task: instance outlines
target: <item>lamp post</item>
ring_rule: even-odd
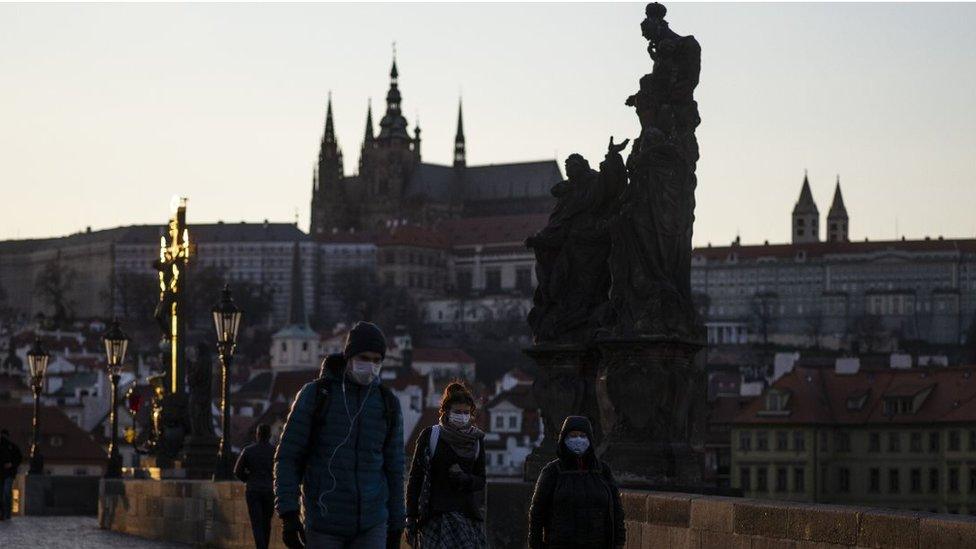
[[[230,411],[228,399],[229,393],[229,371],[243,312],[234,304],[229,286],[223,288],[220,302],[212,308],[212,313],[217,335],[217,343],[222,369],[221,430],[222,434],[218,452],[218,461],[216,470],[214,474],[214,480],[232,480],[231,452],[229,439],[230,433]]]
[[[118,428],[117,407],[118,385],[129,340],[127,336],[121,329],[117,320],[113,320],[110,328],[103,337],[107,361],[107,367],[111,382],[111,407],[110,411],[111,431],[111,439],[108,454],[108,466],[105,474],[105,478],[121,478],[122,458],[118,449]]]
[[[44,469],[43,458],[39,449],[39,400],[43,385],[43,380],[50,356],[43,348],[40,339],[36,338],[31,349],[27,354],[33,397],[32,442],[31,440],[29,474],[34,475],[43,474]]]

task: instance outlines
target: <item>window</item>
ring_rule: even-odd
[[[460,271],[456,273],[456,285],[458,290],[465,293],[470,292],[472,288],[472,273],[469,271]]]
[[[936,468],[931,468],[929,471],[929,492],[939,492],[939,470]]]
[[[916,493],[921,492],[922,487],[921,472],[921,468],[913,468],[910,472],[910,488],[911,492]]]
[[[959,490],[959,470],[956,466],[948,470],[948,491],[952,493],[957,493]]]
[[[776,488],[775,486],[777,492],[786,492],[788,489],[787,483],[788,477],[788,472],[787,468],[783,467],[778,467],[776,473]]]
[[[757,451],[768,451],[769,447],[768,442],[768,435],[765,431],[761,431],[757,433]]]
[[[937,453],[940,449],[939,432],[929,432],[929,453]]]
[[[764,467],[757,467],[756,491],[763,492],[768,491],[767,478],[767,469]]]
[[[504,417],[500,415],[499,415],[495,417],[495,427],[496,429],[500,429],[504,428]]]
[[[851,448],[851,444],[850,433],[844,432],[835,432],[835,451],[840,452],[849,452]]]
[[[900,440],[900,433],[888,433],[888,451],[890,452],[897,453],[901,451]]]
[[[850,490],[850,471],[847,467],[838,468],[837,483],[837,491],[840,493],[848,493]]]
[[[740,470],[740,488],[744,491],[750,491],[752,487],[751,484],[751,471],[749,467],[741,467]]]
[[[880,492],[880,469],[876,468],[871,468],[869,472],[869,486],[868,491],[874,493]]]
[[[959,451],[961,447],[961,434],[958,430],[949,431],[948,451]]]
[[[281,350],[282,352],[286,352],[287,350],[287,343],[284,341],[282,341],[281,344]]]
[[[805,436],[804,432],[800,431],[795,431],[793,434],[793,442],[795,451],[805,451]]]
[[[794,471],[794,477],[793,484],[794,492],[798,492],[801,493],[805,491],[805,469],[802,467],[795,467],[793,473]]]
[[[776,432],[776,451],[784,451],[788,450],[788,433],[784,431]]]
[[[520,268],[516,269],[516,288],[523,292],[532,292],[532,274],[531,269],[526,267],[527,268]]]
[[[897,469],[889,469],[889,493],[893,493],[895,494],[900,493],[900,471]]]
[[[869,433],[869,452],[880,452],[880,433]]]
[[[309,342],[306,341],[302,342],[302,350],[303,352],[307,352],[308,350],[308,343]]]
[[[501,290],[501,271],[496,268],[494,269],[486,269],[485,274],[485,290],[491,292],[496,292]]]
[[[751,444],[752,440],[750,432],[744,432],[739,434],[739,447],[740,451],[747,451],[751,450]]]
[[[516,429],[517,427],[517,417],[513,415],[509,417],[509,420],[508,425],[510,429]]]
[[[913,432],[910,436],[910,452],[922,452],[922,434],[918,432]]]

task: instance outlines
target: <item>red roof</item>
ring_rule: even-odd
[[[316,379],[319,373],[317,369],[302,370],[281,372],[276,373],[271,387],[270,396],[271,402],[276,402],[280,397],[289,404],[292,402],[299,391],[304,385]]]
[[[59,409],[55,407],[42,406],[39,413],[40,429],[40,450],[46,464],[87,464],[100,465],[106,463],[106,451],[94,441],[92,437],[71,420]],[[32,405],[13,404],[15,405],[0,405],[0,415],[3,419],[3,426],[9,430],[11,440],[20,448],[26,462],[28,458],[32,427],[33,409]]]
[[[425,227],[416,225],[401,225],[381,234],[376,238],[375,242],[377,246],[408,246],[441,249],[445,249],[449,247],[448,233]]]
[[[440,362],[444,363],[453,362],[474,364],[476,360],[461,349],[420,348],[414,348],[412,356],[413,362]]]
[[[450,235],[452,246],[465,246],[481,244],[489,245],[498,244],[517,244],[521,249],[525,239],[542,229],[548,222],[548,214],[524,214],[517,215],[482,217],[448,220],[441,223],[439,227],[444,233]]]
[[[917,253],[950,252],[976,253],[976,239],[936,239],[928,240],[862,241],[748,245],[738,245],[714,247],[701,247],[693,249],[693,258],[705,258],[710,261],[723,261],[728,259],[731,253],[735,252],[737,260],[753,260],[762,258],[793,259],[801,250],[807,258],[821,257],[831,255],[878,253],[887,251]]]
[[[756,398],[735,419],[736,424],[925,424],[956,422],[976,422],[976,379],[972,374],[975,367],[946,367],[907,369],[863,370],[855,374],[838,374],[830,369],[798,367],[778,380],[764,394],[774,390],[789,394],[787,405],[788,414],[780,415],[765,413],[766,398]],[[884,398],[903,398],[916,396],[923,397],[914,413],[885,414]],[[861,397],[867,395],[862,406],[857,406]]]
[[[413,430],[405,440],[405,446],[409,459],[416,447],[417,440],[424,429],[435,424],[439,421],[439,410],[436,408],[425,408],[422,411],[421,415]]]

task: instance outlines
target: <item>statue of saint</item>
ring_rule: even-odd
[[[533,299],[534,307],[528,316],[536,343],[587,343],[598,325],[598,310],[606,301],[610,283],[607,261],[609,253],[609,236],[606,221],[618,197],[626,186],[626,168],[620,153],[630,140],[615,145],[611,137],[605,160],[601,163],[599,172],[592,170],[587,160],[579,154],[572,154],[564,161],[568,180],[556,184],[551,191],[557,200],[547,226],[526,240],[526,245],[535,251],[538,284]]]
[[[212,401],[212,377],[213,371],[211,354],[207,343],[199,342],[195,347],[194,357],[190,357],[187,378],[187,384],[189,388],[189,417],[191,434],[196,437],[214,437],[213,420],[211,409]]]

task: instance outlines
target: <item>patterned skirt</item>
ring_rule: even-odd
[[[451,512],[438,515],[428,520],[423,526],[419,533],[416,549],[487,549],[487,542],[483,522],[474,520],[458,512]]]

